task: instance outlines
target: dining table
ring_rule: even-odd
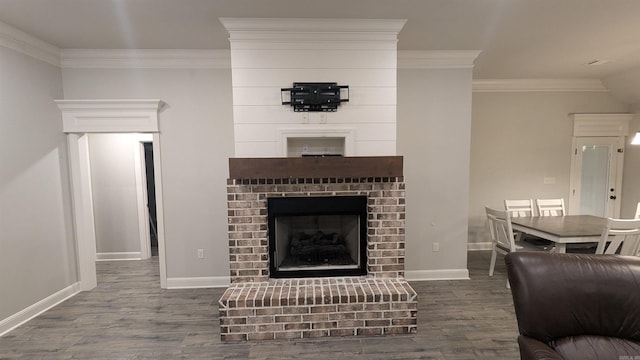
[[[542,216],[520,217],[511,217],[512,229],[525,233],[549,240],[555,243],[555,251],[561,253],[565,253],[567,244],[597,243],[599,240],[607,222],[607,218],[590,215],[567,215],[563,216]]]

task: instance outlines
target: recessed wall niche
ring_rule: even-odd
[[[316,156],[345,156],[345,137],[333,137],[331,138],[287,138],[287,157]]]
[[[290,157],[331,155],[344,156],[354,156],[354,140],[355,130],[348,128],[300,128],[298,129],[280,129],[279,134],[279,140],[281,148],[281,156]]]

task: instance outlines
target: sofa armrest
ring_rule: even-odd
[[[530,337],[520,335],[518,338],[521,360],[563,360],[563,358],[550,347],[546,344],[540,341]]]

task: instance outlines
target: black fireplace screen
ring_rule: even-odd
[[[269,248],[271,277],[281,278],[286,277],[307,277],[361,275],[366,274],[366,219],[367,209],[365,196],[336,196],[332,197],[300,197],[268,198],[268,209]]]

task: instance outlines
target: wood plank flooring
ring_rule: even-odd
[[[506,269],[501,257],[497,263],[494,277],[488,277],[490,251],[469,252],[470,281],[431,281],[410,283],[419,294],[418,334],[377,337],[328,338],[303,340],[231,343],[221,343],[219,335],[218,300],[225,289],[160,290],[157,258],[141,261],[98,262],[98,287],[92,291],[81,293],[0,338],[0,359],[335,359],[444,359],[449,360],[478,359],[518,359],[517,328],[510,290],[506,289]]]

